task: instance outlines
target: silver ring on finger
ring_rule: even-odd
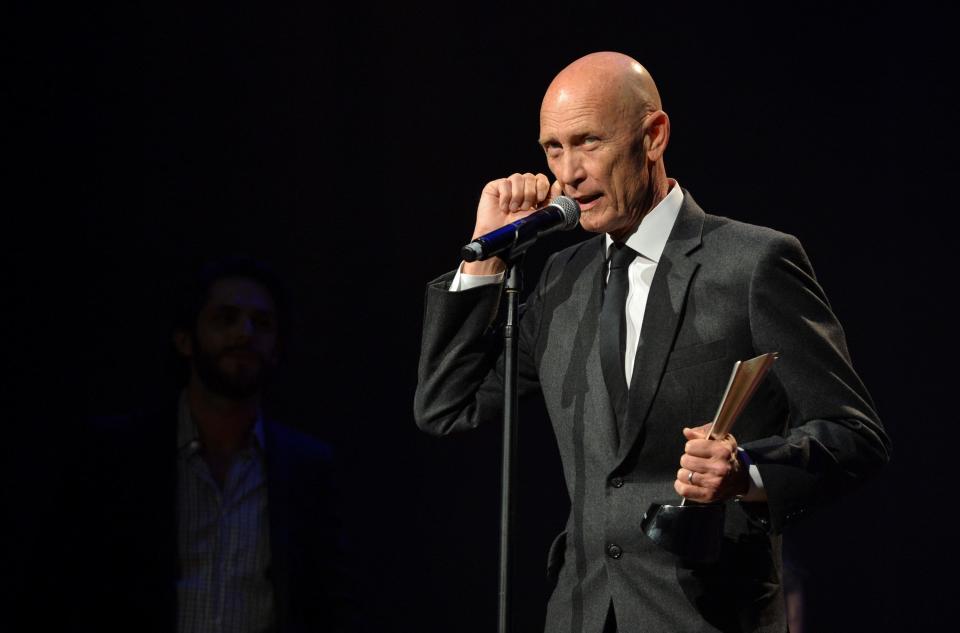
[[[691,470],[688,476],[688,483],[690,483],[692,485],[696,485],[693,480],[694,476],[695,473],[692,471]]]

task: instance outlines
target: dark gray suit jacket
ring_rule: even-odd
[[[521,319],[520,350],[521,394],[541,390],[558,441],[571,507],[566,528],[550,548],[548,571],[555,585],[547,610],[547,633],[599,633],[612,599],[620,631],[785,631],[778,533],[811,507],[827,500],[888,461],[889,442],[866,390],[851,365],[842,331],[798,241],[791,236],[704,213],[687,193],[652,282],[630,387],[626,430],[619,440],[598,353],[598,323],[605,271],[602,234],[552,255]],[[642,515],[652,502],[676,503],[673,483],[685,443],[681,427],[699,425],[713,418],[734,362],[775,350],[782,355],[736,424],[735,436],[758,466],[768,497],[767,504],[729,504],[721,562],[691,565],[658,548],[640,529]],[[446,275],[428,285],[415,414],[421,429],[441,435],[500,419],[499,333],[494,332],[501,287],[489,286],[458,293],[447,292],[452,275]],[[623,549],[619,559],[607,555],[610,543]]]

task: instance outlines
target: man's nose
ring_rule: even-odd
[[[555,174],[558,179],[565,184],[575,187],[585,179],[586,175],[579,152],[575,151],[567,151],[560,157],[558,173]]]
[[[238,333],[245,339],[252,337],[254,333],[255,329],[252,318],[248,316],[243,316],[239,321]]]

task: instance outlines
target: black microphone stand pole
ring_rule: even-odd
[[[499,573],[498,633],[508,633],[509,623],[511,561],[514,517],[516,504],[514,492],[517,467],[518,373],[519,297],[523,283],[521,265],[522,253],[505,258],[507,265],[505,290],[507,301],[507,315],[504,331],[504,391],[502,457]]]
[[[460,250],[463,260],[470,262],[487,259],[495,255],[500,257],[507,265],[506,276],[507,319],[504,328],[504,389],[501,491],[501,506],[499,571],[498,633],[508,633],[509,627],[511,556],[516,501],[514,495],[517,466],[518,399],[519,295],[522,289],[522,277],[521,264],[524,253],[542,235],[558,229],[568,230],[578,225],[580,209],[576,201],[563,196],[557,196],[546,209],[503,227],[474,240]]]

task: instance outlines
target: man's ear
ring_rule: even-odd
[[[193,343],[192,338],[189,333],[183,330],[176,330],[173,334],[173,343],[180,355],[186,358],[191,358],[193,354]]]
[[[651,162],[656,162],[662,158],[669,141],[670,131],[670,124],[668,115],[660,109],[649,114],[643,122],[644,130],[644,146],[647,157]]]

